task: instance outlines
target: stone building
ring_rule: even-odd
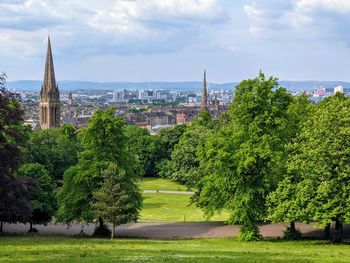
[[[67,104],[70,106],[73,104],[73,97],[72,92],[69,92]]]
[[[48,37],[48,43],[46,57],[45,65],[44,80],[40,93],[39,116],[39,120],[41,129],[55,128],[60,126],[60,96],[58,87],[56,83],[54,69],[52,54],[51,48],[50,37]]]

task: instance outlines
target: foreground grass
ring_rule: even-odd
[[[148,194],[144,193],[143,196],[144,197],[143,208],[141,214],[141,221],[170,221],[177,222],[204,221],[208,221],[204,216],[201,210],[197,209],[194,205],[188,206],[189,202],[190,195],[168,194]],[[226,213],[222,213],[224,214],[214,216],[209,220],[214,221],[224,221],[228,218]]]
[[[186,186],[171,181],[166,179],[158,178],[143,178],[141,182],[140,181],[140,186],[141,190],[161,190],[180,191],[185,191],[187,190]]]
[[[43,236],[29,237],[23,236],[0,236],[0,262],[101,262],[176,262],[350,262],[350,250],[348,245],[331,245],[326,242],[320,241],[286,242],[267,241],[255,242],[239,242],[234,239],[205,239],[160,241],[154,240],[122,239],[112,241],[108,240],[87,238],[47,237]]]

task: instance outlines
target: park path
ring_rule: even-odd
[[[143,193],[155,193],[168,194],[172,194],[187,195],[191,195],[194,193],[191,191],[179,191],[163,190],[143,190]]]
[[[183,223],[161,222],[143,222],[141,223],[126,224],[117,227],[117,233],[119,237],[138,238],[163,239],[190,238],[217,238],[237,236],[239,231],[239,225],[226,225],[221,222],[193,222]],[[68,229],[66,225],[56,224],[50,224],[46,226],[40,225],[35,226],[39,231],[40,233],[49,234],[54,234],[75,235],[79,234],[83,225],[83,230],[86,235],[91,235],[95,226],[94,224],[85,225],[73,224]],[[265,237],[272,237],[274,238],[283,236],[283,231],[288,224],[264,224],[259,226],[261,234]],[[302,232],[304,237],[322,238],[323,234],[323,230],[314,228],[313,224],[307,224],[297,223],[296,227]],[[30,226],[21,224],[4,224],[4,232],[17,233],[25,233]],[[350,238],[350,225],[344,225],[343,233],[345,237]]]

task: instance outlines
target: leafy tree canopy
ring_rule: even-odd
[[[250,240],[258,237],[258,230],[256,223],[264,219],[266,213],[265,204],[267,194],[274,189],[284,173],[285,145],[291,138],[286,138],[289,121],[288,109],[292,99],[285,89],[280,87],[275,78],[266,79],[262,72],[256,79],[245,80],[236,86],[235,97],[230,109],[230,124],[221,128],[219,132],[210,137],[204,148],[200,152],[200,167],[205,175],[203,179],[197,203],[209,215],[216,211],[227,209],[230,213],[230,222],[237,222],[243,224],[240,235],[241,238]]]
[[[77,140],[77,133],[71,124],[65,124],[59,128],[42,130],[42,131],[30,133],[30,139],[26,146],[24,161],[28,163],[39,163],[45,167],[51,177],[55,179],[58,182],[62,180],[64,172],[71,166],[77,163],[78,160],[77,153],[80,149],[80,146]]]
[[[115,118],[115,109],[97,110],[88,123],[88,127],[79,131],[78,135],[78,139],[83,149],[78,155],[78,163],[67,170],[64,175],[63,186],[58,194],[58,198],[59,208],[57,216],[58,220],[66,222],[77,221],[92,221],[96,218],[92,208],[93,198],[93,192],[100,188],[102,181],[101,171],[105,170],[111,162],[115,163],[120,169],[124,169],[129,176],[139,176],[140,170],[132,157],[125,149],[127,138],[124,133],[124,128],[125,122],[119,118]]]
[[[349,203],[350,189],[350,166],[349,162],[350,150],[350,125],[350,100],[342,94],[338,93],[336,95],[326,99],[318,105],[314,113],[305,123],[302,127],[300,134],[291,146],[292,153],[288,160],[288,176],[271,198],[274,209],[272,211],[272,216],[276,219],[282,220],[289,219],[309,221],[316,221],[320,226],[325,226],[332,221],[336,221],[336,228],[335,241],[341,241],[341,224],[350,220],[350,209]],[[294,188],[288,193],[281,188],[290,181],[294,184]],[[284,211],[287,212],[291,218],[287,218],[280,214]],[[282,201],[275,201],[281,196],[286,196]]]
[[[157,139],[157,137],[150,135],[148,131],[145,129],[135,126],[129,125],[125,127],[125,134],[127,138],[126,147],[127,152],[128,152],[134,156],[135,160],[137,160],[143,170],[142,175],[148,177],[153,177],[157,175],[157,170],[156,165],[166,154],[162,146]]]
[[[56,207],[56,201],[54,191],[56,186],[54,181],[49,175],[46,169],[41,165],[37,163],[23,164],[16,173],[17,178],[33,178],[35,182],[35,186],[29,187],[26,195],[26,199],[30,201],[32,206],[32,214],[28,221],[30,222],[30,225],[35,224],[44,224],[50,221],[55,211]]]

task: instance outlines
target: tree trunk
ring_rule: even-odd
[[[324,231],[324,238],[325,240],[329,240],[330,238],[330,236],[331,224],[329,223],[325,226]]]
[[[341,243],[342,241],[342,223],[338,220],[340,219],[336,219],[335,222],[335,229],[333,239],[332,241],[335,243]]]
[[[112,229],[111,239],[113,239],[115,236],[115,226],[116,226],[115,222],[113,222]]]
[[[99,228],[102,229],[103,227],[103,220],[100,216],[98,219],[99,224]]]
[[[33,230],[33,225],[31,221],[29,222],[30,226],[29,232],[32,232]]]
[[[0,232],[3,232],[3,221],[1,221],[0,224]]]
[[[296,222],[292,221],[290,223],[290,228],[292,232],[296,232],[295,223]]]

